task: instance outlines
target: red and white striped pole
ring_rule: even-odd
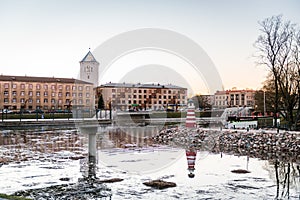
[[[186,127],[189,128],[195,128],[196,126],[195,108],[194,103],[192,99],[189,99],[188,102],[187,114],[186,119]]]

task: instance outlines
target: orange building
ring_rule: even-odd
[[[22,76],[14,76],[0,75],[0,109],[8,109],[16,111],[22,109],[28,110],[32,110],[41,109],[46,111],[49,110],[61,110],[66,109],[74,105],[82,107],[94,107],[94,99],[93,84],[83,81],[71,78],[40,77]]]

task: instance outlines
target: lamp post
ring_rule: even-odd
[[[70,112],[71,104],[72,100],[70,100],[68,104],[68,121],[70,116]]]
[[[263,90],[263,98],[264,102],[263,100],[264,106],[264,115],[262,116],[265,116],[266,110],[266,103],[265,90]]]

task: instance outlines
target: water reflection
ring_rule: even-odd
[[[138,193],[140,198],[149,199],[147,195],[155,195],[163,197],[163,193],[147,190],[139,186],[141,181],[133,178],[132,174],[124,173],[125,170],[132,170],[149,171],[154,174],[160,172],[161,177],[168,177],[178,183],[178,187],[173,192],[180,198],[195,198],[200,195],[206,198],[218,199],[261,197],[265,199],[298,199],[300,191],[300,168],[298,162],[292,162],[288,152],[275,156],[262,152],[256,154],[232,149],[213,149],[214,154],[210,154],[206,157],[201,156],[204,152],[191,146],[181,147],[168,146],[156,143],[152,138],[159,131],[154,127],[131,127],[127,129],[112,127],[101,127],[98,132],[97,139],[98,155],[99,161],[88,159],[87,149],[88,137],[74,129],[57,129],[6,131],[0,132],[0,165],[7,164],[1,167],[0,178],[7,184],[0,186],[0,192],[13,191],[22,188],[22,189],[45,186],[42,181],[38,181],[33,175],[30,183],[24,184],[24,174],[33,173],[39,173],[40,176],[46,173],[48,178],[47,182],[57,184],[57,180],[65,173],[57,174],[44,171],[60,166],[64,171],[69,172],[68,166],[64,169],[63,163],[80,159],[81,167],[85,164],[86,168],[81,168],[82,175],[90,180],[108,178],[119,176],[129,180],[121,184],[109,185],[115,191],[115,196],[120,198]],[[229,169],[238,167],[248,169],[252,172],[246,175],[232,174]],[[72,177],[77,177],[79,172],[79,160],[78,168],[73,167]],[[114,171],[117,164],[124,167],[122,172]],[[33,160],[41,161],[41,164],[34,168]],[[144,179],[152,174],[143,174],[138,177]],[[260,161],[253,157],[258,157],[266,162]],[[158,157],[165,162],[159,163]],[[30,167],[22,166],[25,162]],[[163,169],[154,165],[165,166]],[[17,178],[9,175],[17,174]],[[104,167],[101,162],[107,162]],[[152,172],[156,166],[158,170]],[[193,180],[187,177],[194,177]],[[223,198],[221,192],[225,194]]]

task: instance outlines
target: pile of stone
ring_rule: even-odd
[[[111,195],[111,190],[101,183],[97,183],[97,182],[92,183],[85,181],[84,181],[72,184],[66,184],[53,186],[44,188],[36,189],[32,189],[24,191],[19,191],[13,194],[15,196],[19,196],[26,197],[32,199],[60,199],[64,200],[75,199],[111,199],[112,193]]]
[[[180,147],[188,148],[192,146],[199,150],[205,149],[214,152],[232,152],[241,155],[248,155],[265,159],[276,158],[281,157],[285,158],[292,157],[293,161],[300,161],[300,134],[296,132],[282,132],[278,133],[275,131],[268,132],[256,130],[247,131],[243,130],[206,130],[201,128],[189,129],[177,127],[175,128],[163,129],[157,135],[153,137],[153,141],[160,144],[173,145]]]
[[[264,131],[258,132],[239,132],[235,131],[233,132],[227,131],[220,136],[218,141],[220,146],[229,147],[258,150],[264,150],[272,152],[272,151],[283,152],[300,152],[300,135],[295,133],[290,133],[286,132],[282,133],[265,133]]]
[[[199,128],[195,129],[190,129],[183,127],[173,127],[175,128],[164,129],[160,131],[157,135],[152,138],[155,143],[164,144],[173,146],[177,146],[187,148],[191,147],[191,146],[197,149],[207,148],[208,147],[213,148],[215,144],[215,140],[218,136],[219,132],[208,130],[204,130]]]

